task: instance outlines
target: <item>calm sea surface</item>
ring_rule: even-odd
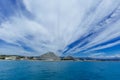
[[[32,61],[0,61],[0,80],[120,80],[120,62],[69,62],[50,62]]]

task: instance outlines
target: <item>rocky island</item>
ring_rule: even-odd
[[[70,56],[60,57],[53,53],[53,52],[49,52],[42,55],[38,56],[26,56],[12,55],[0,55],[0,60],[34,60],[47,61],[120,61],[120,58],[98,58],[84,57],[76,57]]]

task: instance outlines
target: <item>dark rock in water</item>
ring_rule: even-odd
[[[47,52],[49,53],[46,53],[40,56],[40,60],[51,61],[59,61],[60,59],[60,57],[59,57],[52,52]]]

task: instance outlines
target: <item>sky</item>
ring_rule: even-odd
[[[38,56],[43,54],[47,52],[53,52],[57,55],[61,56],[65,56],[69,55],[74,56],[83,56],[88,57],[86,56],[95,57],[120,57],[120,0],[0,0],[0,54],[11,55],[21,55],[34,56]]]

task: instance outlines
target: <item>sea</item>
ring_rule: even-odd
[[[120,80],[120,62],[85,62],[67,61],[52,62],[36,61],[29,61],[25,60],[21,61],[7,61],[1,60],[0,63],[0,80]]]

